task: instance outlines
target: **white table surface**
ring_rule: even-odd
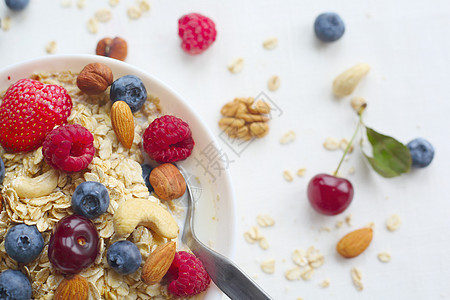
[[[450,201],[448,193],[450,162],[446,154],[450,153],[449,128],[450,6],[447,0],[291,1],[252,0],[204,1],[185,0],[171,1],[151,0],[151,11],[137,20],[129,20],[125,10],[136,1],[123,1],[113,9],[113,19],[107,23],[100,23],[98,34],[87,32],[87,22],[97,9],[109,7],[107,0],[87,1],[85,9],[77,9],[75,0],[70,7],[63,8],[59,0],[31,0],[29,7],[21,13],[12,13],[0,1],[0,17],[11,16],[10,31],[0,31],[0,68],[23,60],[46,55],[45,46],[52,40],[57,41],[57,54],[80,53],[93,54],[98,40],[107,36],[120,36],[128,40],[129,52],[127,62],[155,75],[182,94],[202,117],[217,136],[221,133],[217,125],[221,106],[235,97],[249,97],[264,92],[281,108],[281,115],[273,115],[268,136],[254,142],[239,156],[222,142],[223,149],[232,160],[230,170],[236,194],[237,228],[235,261],[276,299],[443,299],[450,299],[450,238]],[[341,215],[330,217],[320,216],[311,209],[306,199],[306,186],[309,179],[318,172],[332,172],[340,159],[341,151],[327,151],[321,146],[326,137],[351,138],[357,118],[350,106],[350,96],[337,101],[331,94],[331,82],[338,73],[359,62],[368,62],[372,68],[353,95],[365,97],[369,103],[364,119],[368,125],[405,143],[418,136],[428,139],[436,149],[435,159],[429,167],[392,179],[382,178],[367,166],[358,148],[343,165],[342,172],[353,182],[355,195],[352,205]],[[216,23],[218,34],[215,44],[203,54],[193,57],[182,53],[177,32],[177,19],[188,12],[199,12],[211,17]],[[316,271],[310,281],[286,281],[284,271],[294,266],[290,256],[295,248],[307,248],[312,245],[321,250],[325,257],[325,264]],[[375,222],[374,239],[367,251],[357,258],[346,260],[338,257],[334,248],[340,237],[351,230],[364,226],[371,222]],[[315,17],[324,11],[337,11],[346,23],[346,34],[337,42],[325,45],[316,41],[312,28]],[[271,245],[266,251],[246,242],[242,234],[256,223],[256,216],[268,212],[276,221],[275,226],[260,229]],[[364,290],[359,292],[352,284],[350,273],[352,266],[362,270]],[[245,59],[245,68],[240,74],[230,74],[226,65],[237,56]],[[389,232],[385,226],[386,218],[397,213],[402,219],[402,226],[395,232]],[[271,258],[276,259],[276,272],[270,275],[261,272],[260,261]],[[308,168],[305,177],[295,177],[293,182],[284,181],[282,172],[289,169],[293,174],[300,167]],[[267,79],[273,75],[281,76],[281,88],[275,92],[267,92]],[[297,139],[289,145],[280,145],[279,138],[290,129],[296,131]],[[262,41],[271,36],[277,37],[280,45],[273,51],[263,50]],[[380,251],[389,251],[393,257],[389,263],[382,263],[376,258]],[[345,225],[338,229],[333,225],[350,214],[353,220],[353,227]],[[326,277],[330,282],[328,289],[318,286]],[[325,226],[332,227],[331,233],[320,229]],[[355,174],[347,175],[351,167],[355,167]]]

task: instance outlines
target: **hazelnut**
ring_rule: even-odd
[[[93,95],[100,94],[106,90],[113,82],[113,74],[110,68],[104,64],[98,63],[92,63],[87,65],[86,65],[80,73],[77,78],[77,85],[80,90],[89,95]]]
[[[109,57],[123,61],[124,61],[127,55],[127,42],[123,39],[119,37],[115,37],[114,39],[108,38],[104,38],[98,42],[96,49],[96,54],[99,55]]]
[[[165,163],[153,169],[150,174],[149,179],[150,183],[154,189],[154,191],[158,197],[162,200],[171,200],[176,199],[182,196],[186,189],[186,183],[183,176],[176,166],[170,163]]]

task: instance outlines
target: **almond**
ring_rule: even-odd
[[[357,256],[361,254],[370,244],[372,240],[373,236],[373,231],[371,227],[359,229],[349,233],[342,238],[338,243],[336,247],[337,252],[342,256],[346,258],[352,258]]]
[[[173,261],[176,253],[176,243],[172,241],[162,245],[158,246],[149,256],[146,261],[142,269],[142,273],[141,278],[143,282],[150,285],[158,283],[164,276],[167,272]]]
[[[132,145],[134,137],[134,119],[133,115],[129,106],[126,102],[122,101],[116,101],[113,105],[111,109],[111,119],[112,127],[117,137],[124,147],[130,149]]]
[[[68,299],[73,300],[84,300],[88,298],[89,290],[89,285],[86,279],[79,275],[73,275],[75,276],[66,277],[59,285],[55,292],[54,299],[57,300],[64,300]]]

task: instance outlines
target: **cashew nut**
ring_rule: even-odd
[[[120,204],[114,215],[114,229],[117,234],[125,236],[131,234],[135,228],[139,225],[145,226],[161,236],[167,238],[172,239],[177,237],[179,230],[177,223],[171,214],[161,206],[146,199],[131,199]]]
[[[21,176],[13,180],[12,185],[17,194],[21,198],[35,198],[48,195],[55,190],[57,186],[59,175],[58,171],[51,169],[45,173],[36,177],[32,178],[24,176]]]
[[[339,98],[350,95],[353,92],[360,81],[370,70],[370,66],[366,63],[361,63],[354,66],[337,76],[333,82],[333,92],[335,96]]]

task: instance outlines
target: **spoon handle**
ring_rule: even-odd
[[[272,300],[272,298],[263,290],[247,275],[230,260],[224,256],[208,248],[199,242],[191,238],[188,244],[190,248],[198,258],[202,261],[207,272],[210,276],[212,280],[231,300]]]

